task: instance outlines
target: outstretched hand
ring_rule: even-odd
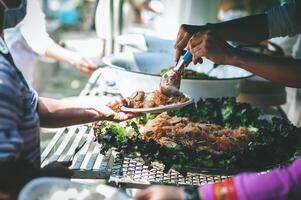
[[[92,74],[97,68],[97,64],[89,58],[79,55],[78,56],[75,60],[74,58],[73,64],[78,70],[84,73],[88,74]]]
[[[129,119],[133,118],[139,115],[139,113],[123,112],[120,108],[125,104],[125,100],[123,99],[119,100],[115,100],[105,105],[97,104],[96,106],[92,106],[91,110],[92,109],[98,113],[96,121],[97,120],[104,120],[120,122],[125,121]]]
[[[125,99],[119,99],[121,100],[116,100],[111,102],[106,105],[108,107],[114,112],[112,116],[113,117],[113,121],[124,121],[133,118],[140,115],[139,114],[139,113],[124,112],[120,109],[125,103]]]

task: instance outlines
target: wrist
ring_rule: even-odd
[[[69,58],[67,60],[68,64],[72,65],[76,65],[77,61],[77,59],[73,56],[69,56]]]
[[[78,61],[78,60],[80,57],[81,56],[76,53],[68,50],[68,53],[67,51],[66,56],[68,64],[72,65],[76,65]]]
[[[190,34],[194,34],[200,32],[210,30],[209,27],[210,26],[213,24],[209,24],[209,23],[205,25],[193,25],[183,24],[182,27],[184,30]]]
[[[237,66],[239,65],[239,61],[241,56],[240,57],[241,52],[240,51],[242,50],[235,48],[232,47],[231,52],[228,56],[227,58],[228,62],[224,64],[227,64]]]
[[[84,110],[91,122],[94,121],[98,121],[104,117],[100,115],[102,114],[101,113],[95,109],[93,108],[85,108]]]

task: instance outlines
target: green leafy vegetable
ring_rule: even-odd
[[[180,171],[184,172],[188,166],[226,169],[259,170],[296,159],[301,154],[301,129],[294,126],[286,119],[278,118],[274,118],[271,120],[262,119],[263,114],[261,110],[245,103],[237,103],[234,98],[228,98],[216,99],[211,98],[204,100],[199,100],[196,105],[191,105],[181,109],[169,112],[169,116],[175,116],[188,117],[192,122],[212,123],[231,128],[247,127],[259,140],[249,143],[244,150],[238,152],[226,153],[222,155],[218,155],[211,153],[197,153],[174,143],[165,146],[161,146],[154,141],[145,141],[139,138],[139,127],[144,125],[149,119],[154,119],[156,115],[152,114],[144,115],[121,124],[112,122],[100,122],[95,128],[98,138],[98,142],[103,145],[102,153],[113,147],[123,155],[130,155],[141,156],[147,164],[153,161],[158,161],[164,164],[167,171],[172,166],[178,166]]]

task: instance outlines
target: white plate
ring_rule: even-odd
[[[194,101],[193,99],[187,96],[186,97],[190,99],[189,100],[183,103],[178,103],[162,106],[150,108],[130,108],[123,106],[122,105],[121,110],[125,112],[142,113],[159,113],[171,110],[173,110],[181,108],[193,103]]]

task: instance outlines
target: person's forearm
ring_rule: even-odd
[[[247,44],[254,44],[264,40],[268,39],[268,29],[267,14],[261,14],[259,15],[255,15],[237,19],[213,24],[208,24],[204,26],[197,26],[191,27],[187,31],[191,33],[195,33],[199,31],[210,30],[214,31],[216,33],[225,40],[239,42]]]
[[[214,24],[210,27],[211,26],[208,27],[217,33],[226,40],[230,41],[234,41],[243,43],[252,44],[260,42],[267,39],[269,34],[268,31],[268,26],[267,15],[265,14],[261,14],[259,15],[255,15],[238,19],[228,21],[215,24]]]
[[[87,123],[97,121],[99,118],[98,112],[94,109],[92,108],[88,108],[77,105],[71,105],[70,103],[66,103],[62,101],[45,98],[39,98],[38,111],[38,115],[39,113],[41,127],[55,128],[62,127],[79,124]]]
[[[75,63],[76,58],[76,54],[73,52],[62,47],[55,43],[52,43],[48,46],[50,47],[47,47],[45,55],[50,58],[52,58],[58,61],[64,62],[69,64],[74,65]]]
[[[228,60],[227,64],[237,66],[272,81],[286,86],[300,88],[301,86],[301,80],[300,76],[301,72],[301,60],[293,59],[282,57],[273,57],[252,52],[236,49],[235,50],[234,56]]]

